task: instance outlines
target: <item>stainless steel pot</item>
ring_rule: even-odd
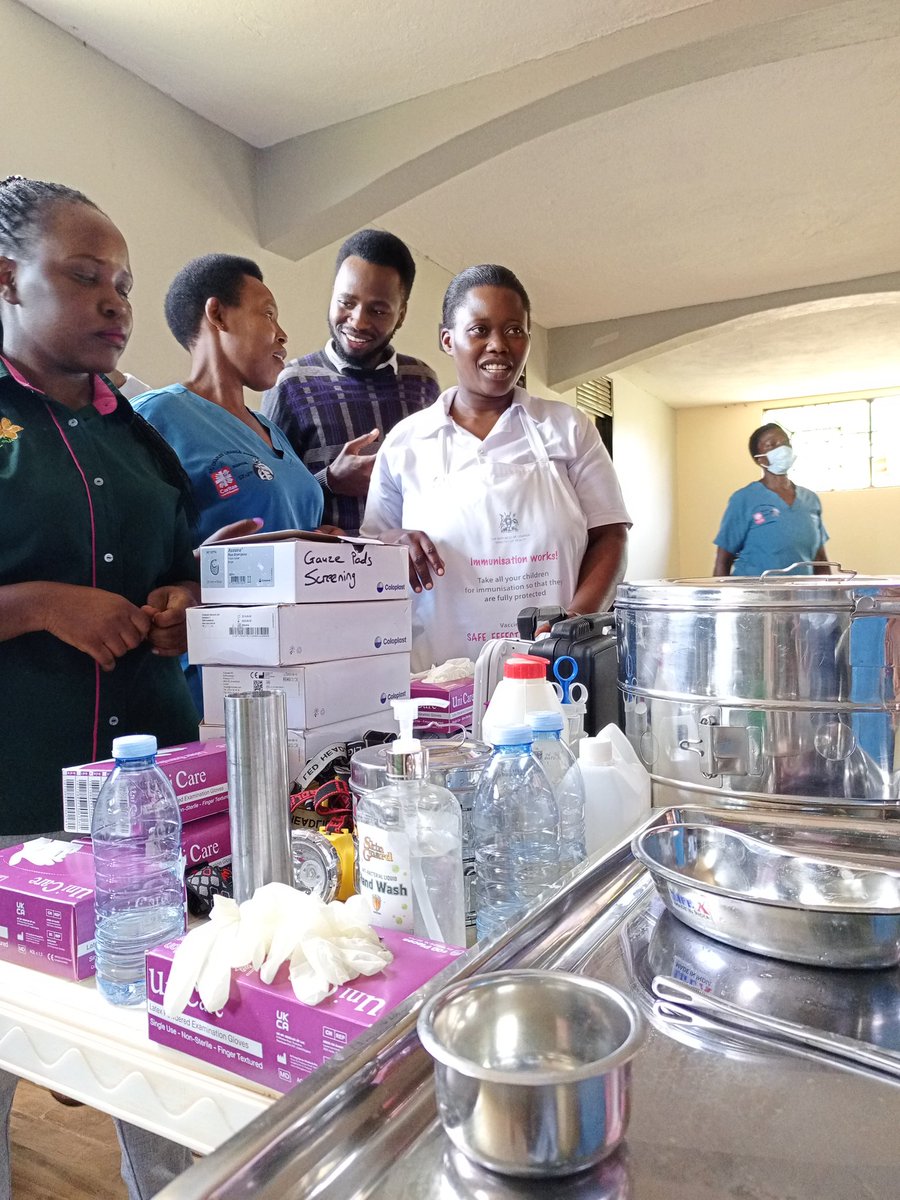
[[[900,577],[837,575],[652,581],[620,585],[616,605],[619,642],[619,682],[624,698],[626,732],[653,776],[655,803],[722,802],[724,791],[738,803],[781,803],[811,810],[855,805],[882,806],[900,801],[900,759],[896,737],[900,711]]]
[[[644,1042],[643,1022],[634,1003],[610,985],[560,971],[515,970],[468,978],[445,989],[427,1003],[418,1020],[419,1039],[435,1061],[435,1087],[439,1114],[450,1139],[463,1153],[487,1168],[515,1176],[547,1176],[568,1174],[590,1166],[609,1154],[623,1139],[629,1118],[630,1061]]]

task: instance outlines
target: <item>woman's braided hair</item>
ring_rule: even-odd
[[[12,256],[27,254],[40,237],[50,210],[57,203],[81,204],[100,212],[99,207],[80,191],[61,184],[31,179],[18,175],[11,175],[0,181],[0,253]],[[135,413],[132,426],[136,439],[145,446],[159,467],[164,478],[181,492],[184,508],[192,526],[196,526],[198,514],[190,482],[175,452],[151,425]],[[0,349],[2,349],[2,324],[0,324]]]

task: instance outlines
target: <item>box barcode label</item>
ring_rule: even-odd
[[[268,637],[272,631],[269,626],[240,626],[231,626],[229,629],[230,636]]]
[[[81,775],[66,775],[63,779],[64,827],[67,832],[90,833],[92,814],[100,791],[105,779],[101,777]]]

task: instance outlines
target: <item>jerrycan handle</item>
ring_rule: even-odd
[[[609,724],[596,735],[598,739],[605,738],[609,740],[618,756],[625,761],[640,766],[643,770],[647,770],[644,766],[624,732],[614,724]]]

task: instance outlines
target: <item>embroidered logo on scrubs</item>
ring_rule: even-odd
[[[773,520],[777,520],[780,515],[780,510],[775,506],[767,505],[762,507],[752,515],[752,520],[755,525],[763,525]]]
[[[239,487],[229,469],[223,467],[211,473],[210,477],[220,497],[224,498],[233,495],[239,491]]]
[[[509,513],[501,513],[500,518],[500,532],[505,533],[518,532],[519,528],[519,521],[516,513],[507,512]]]
[[[18,439],[18,434],[23,431],[23,427],[16,425],[9,418],[3,417],[0,420],[0,445],[4,445],[12,442]]]
[[[265,464],[260,459],[255,459],[252,464],[253,470],[260,479],[266,482],[274,480],[274,472]]]

